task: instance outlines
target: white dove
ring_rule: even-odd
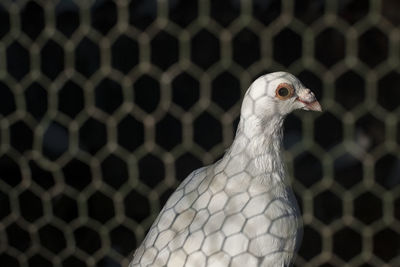
[[[195,267],[256,266],[277,267],[290,266],[300,245],[302,235],[301,216],[285,170],[285,166],[281,153],[281,145],[283,133],[283,122],[286,115],[296,109],[321,111],[321,107],[312,92],[308,89],[294,76],[285,72],[275,72],[260,77],[254,81],[246,93],[242,103],[240,120],[235,139],[223,158],[214,164],[193,171],[180,185],[167,201],[143,242],[136,251],[130,266],[160,266],[177,267],[186,266]]]

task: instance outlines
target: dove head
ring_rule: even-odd
[[[291,74],[284,72],[274,72],[260,77],[253,82],[245,94],[242,105],[240,119],[235,139],[226,158],[228,159],[232,156],[239,155],[240,161],[244,163],[246,170],[253,173],[259,171],[266,173],[283,173],[284,171],[280,154],[283,134],[283,123],[285,116],[294,110],[299,109],[317,111],[321,111],[321,107],[312,91],[304,86],[296,77]]]
[[[255,80],[247,91],[243,101],[241,115],[244,118],[254,116],[263,119],[271,117],[284,117],[294,110],[299,109],[317,111],[321,111],[321,107],[314,94],[311,90],[307,88],[292,74],[285,72],[276,72],[264,75]]]

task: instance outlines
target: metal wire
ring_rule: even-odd
[[[290,71],[316,93],[325,111],[321,115],[297,112],[287,118],[285,125],[285,156],[303,215],[304,237],[295,266],[399,266],[400,173],[399,68],[399,20],[396,1],[202,1],[53,1],[21,1],[2,1],[0,9],[0,221],[0,264],[6,266],[127,266],[135,249],[140,243],[168,197],[191,171],[219,159],[232,142],[238,120],[241,98],[252,81],[261,74],[279,70]]]

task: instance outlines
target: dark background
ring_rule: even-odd
[[[140,243],[161,207],[179,183],[194,169],[217,160],[232,141],[238,120],[241,98],[251,81],[261,74],[281,70],[292,72],[315,92],[324,109],[323,113],[296,112],[288,117],[285,124],[285,155],[304,217],[304,238],[296,266],[390,266],[400,266],[400,120],[400,55],[400,3],[395,0],[287,1],[263,0],[199,1],[82,1],[62,0],[54,1],[1,1],[0,13],[0,266],[126,266],[135,248]]]

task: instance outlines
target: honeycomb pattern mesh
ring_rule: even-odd
[[[2,266],[127,266],[134,250],[138,246],[169,196],[190,172],[221,157],[232,141],[238,120],[241,98],[252,81],[261,74],[278,70],[288,70],[315,92],[326,112],[319,114],[295,112],[285,121],[285,157],[303,216],[304,237],[295,266],[400,266],[400,152],[400,90],[399,55],[400,51],[398,3],[390,0],[316,1],[205,1],[104,1],[21,1],[2,1],[0,11],[0,262]]]

